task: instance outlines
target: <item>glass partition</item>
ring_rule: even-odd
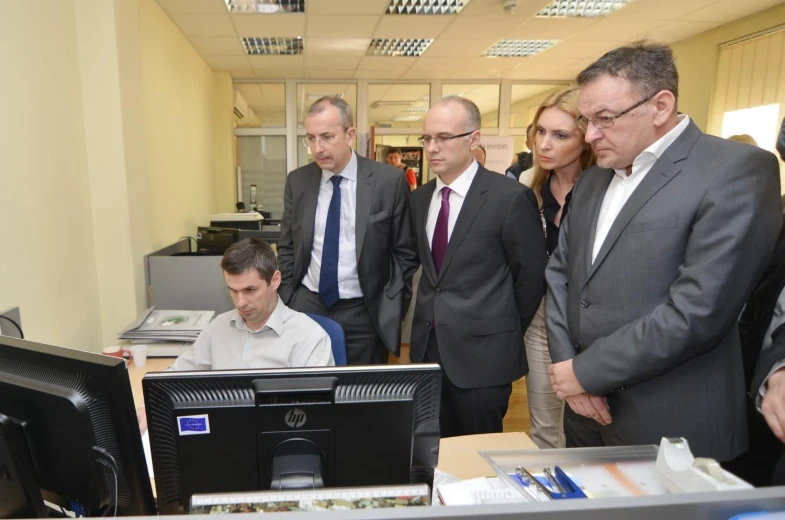
[[[241,191],[242,199],[248,210],[255,209],[270,213],[269,218],[276,220],[281,218],[283,211],[283,201],[284,189],[287,175],[286,156],[286,136],[237,136],[237,151],[242,183]]]
[[[482,116],[482,128],[496,128],[499,126],[498,121],[500,98],[500,84],[442,84],[442,97],[457,95],[468,99],[474,102],[478,107]]]
[[[242,128],[263,127],[285,127],[286,123],[285,116],[285,85],[281,83],[259,84],[234,84],[235,96],[235,119],[237,126]]]

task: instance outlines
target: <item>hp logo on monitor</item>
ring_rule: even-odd
[[[296,408],[288,411],[285,416],[285,423],[290,427],[296,429],[301,427],[305,424],[306,420],[306,414],[301,410]]]

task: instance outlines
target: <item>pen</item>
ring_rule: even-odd
[[[548,480],[553,486],[561,495],[565,495],[566,493],[564,488],[554,476],[551,471],[550,467],[545,467],[543,471],[545,476]]]

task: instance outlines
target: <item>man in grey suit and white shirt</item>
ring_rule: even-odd
[[[686,437],[695,455],[725,461],[746,450],[745,391],[737,319],[744,303],[769,260],[781,225],[778,166],[775,156],[757,148],[703,134],[687,115],[677,113],[678,77],[671,50],[665,45],[638,43],[612,50],[578,75],[580,123],[587,125],[586,141],[593,146],[599,164],[584,173],[574,189],[569,214],[562,225],[559,243],[546,272],[548,288],[546,318],[552,362],[551,379],[558,396],[566,400],[565,429],[568,446],[659,444],[662,437]]]

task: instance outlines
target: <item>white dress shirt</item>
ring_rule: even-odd
[[[217,370],[333,366],[334,362],[330,338],[322,327],[306,315],[288,308],[279,298],[275,309],[261,329],[253,332],[236,309],[219,315],[203,330],[192,347],[176,359],[170,370]]]
[[[775,330],[785,322],[785,289],[779,295],[771,321],[763,339],[761,347],[761,353],[772,346],[772,335]],[[785,359],[774,365],[764,380],[755,398],[756,406],[759,412],[761,411],[761,402],[767,391],[767,383],[772,374],[780,369],[785,368]]]
[[[338,288],[340,299],[362,298],[362,294],[358,274],[355,229],[356,231],[357,183],[357,161],[356,154],[352,151],[351,159],[342,172],[333,172],[322,169],[322,177],[318,196],[314,226],[313,245],[311,251],[311,260],[306,274],[303,280],[303,285],[313,292],[319,293],[320,273],[327,215],[333,192],[334,184],[329,180],[335,175],[340,175],[345,178],[340,182],[341,202],[341,212],[339,241]]]
[[[448,224],[448,244],[459,214],[469,189],[477,173],[479,166],[476,160],[473,160],[470,166],[448,186],[437,176],[436,187],[430,203],[426,224],[426,233],[429,244],[432,244],[434,231],[441,206],[442,196],[441,192],[442,188],[447,187],[451,189],[449,196],[450,210]]]
[[[603,200],[598,219],[593,247],[592,262],[596,259],[601,247],[618,215],[629,198],[667,148],[682,134],[687,127],[690,120],[687,115],[680,115],[678,124],[666,134],[639,154],[633,161],[631,174],[628,176],[625,169],[615,169],[615,174],[608,187]]]

